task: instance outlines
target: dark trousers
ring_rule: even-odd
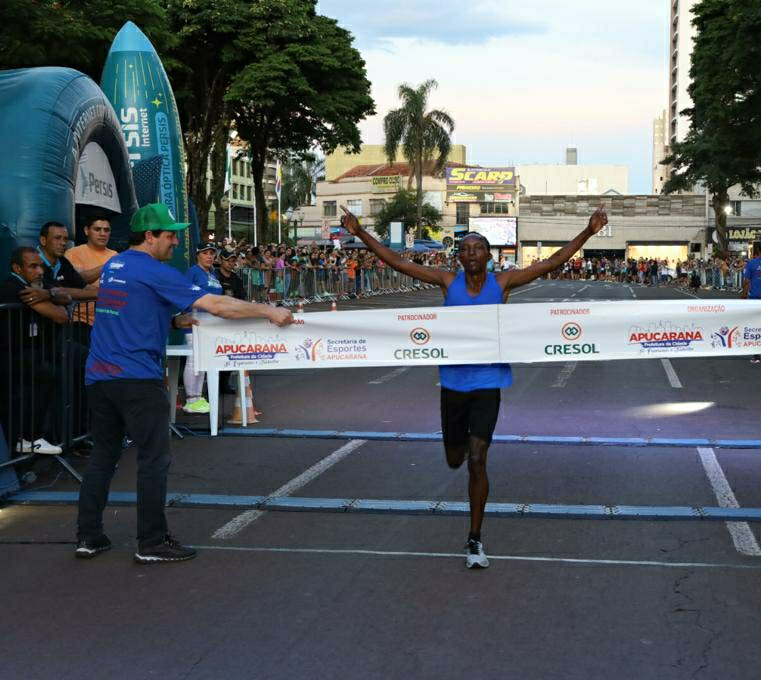
[[[107,502],[109,487],[122,451],[122,443],[126,430],[137,445],[137,541],[146,547],[162,542],[168,531],[165,513],[168,469],[170,465],[169,402],[167,391],[163,382],[154,380],[129,380],[98,381],[87,388],[91,414],[91,430],[94,442],[91,458],[80,489],[79,501],[78,536],[94,538],[103,533],[102,515]]]

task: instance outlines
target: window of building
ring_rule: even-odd
[[[468,226],[469,225],[470,207],[470,203],[456,203],[456,224]]]
[[[500,214],[507,215],[509,214],[510,204],[506,202],[492,202],[488,203],[480,203],[481,215],[490,214]]]
[[[382,211],[385,206],[386,202],[384,199],[370,199],[370,215],[373,216],[378,214]]]
[[[731,212],[730,214],[734,216],[742,216],[742,201],[734,200],[729,202],[730,204]]]
[[[363,203],[361,199],[353,199],[347,201],[347,207],[349,211],[355,215],[360,216],[362,215],[362,211]]]
[[[250,202],[252,199],[252,188],[249,184],[246,188],[246,200]]]
[[[337,201],[323,201],[323,217],[335,217],[337,214]]]

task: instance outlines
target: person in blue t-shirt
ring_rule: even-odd
[[[470,530],[466,547],[466,566],[486,568],[489,564],[481,540],[481,529],[489,488],[486,466],[488,451],[499,414],[501,389],[513,384],[510,364],[440,366],[442,431],[447,461],[451,468],[459,468],[467,458],[469,475]],[[607,223],[607,216],[602,205],[591,217],[586,228],[571,241],[546,260],[537,262],[526,268],[494,273],[487,271],[490,254],[490,244],[484,236],[476,232],[469,232],[460,241],[458,257],[464,271],[458,273],[436,268],[425,267],[405,259],[379,242],[362,229],[357,218],[342,206],[344,213],[342,223],[351,234],[358,237],[376,256],[401,273],[440,287],[445,297],[445,306],[500,304],[509,291],[556,270],[572,257],[590,237],[599,232]]]
[[[744,270],[744,277],[742,295],[742,299],[761,299],[761,242],[755,242],[753,245],[753,259],[749,260]],[[761,355],[755,355],[750,359],[751,363],[761,363]]]
[[[76,557],[90,558],[110,548],[111,544],[104,532],[102,519],[111,481],[121,454],[123,438],[127,430],[137,445],[137,550],[134,560],[145,564],[186,560],[196,556],[193,550],[183,546],[169,534],[165,513],[169,451],[169,401],[164,379],[164,360],[169,328],[189,328],[196,322],[190,314],[173,315],[175,310],[199,309],[227,319],[266,318],[280,326],[292,323],[293,317],[289,310],[212,294],[187,280],[180,272],[165,264],[178,244],[177,232],[188,227],[187,223],[176,223],[165,204],[150,204],[137,211],[131,221],[130,249],[113,257],[104,267],[101,277],[85,379],[92,416],[93,452],[80,489]]]
[[[190,267],[186,273],[186,278],[193,284],[210,294],[223,295],[224,290],[213,269],[213,265],[217,254],[217,249],[214,243],[201,243],[196,250],[196,265]],[[183,409],[186,413],[197,414],[208,414],[210,409],[209,403],[202,395],[205,376],[205,372],[194,372],[193,367],[193,359],[191,355],[186,362],[183,375],[186,399]],[[192,334],[188,331],[185,336],[186,343],[192,346]]]

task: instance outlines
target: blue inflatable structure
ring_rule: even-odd
[[[0,226],[4,249],[37,243],[39,230],[46,221],[55,220],[69,227],[71,238],[76,236],[77,204],[114,214],[111,247],[126,247],[129,238],[128,223],[137,206],[127,148],[114,110],[99,86],[84,74],[68,68],[44,67],[0,72],[0,144],[4,157],[0,163]],[[7,267],[7,255],[0,266]]]

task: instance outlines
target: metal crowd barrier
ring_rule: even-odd
[[[0,468],[19,465],[35,458],[34,441],[44,439],[68,453],[88,435],[89,419],[84,383],[84,371],[89,342],[90,321],[94,312],[94,303],[84,303],[70,307],[67,322],[60,325],[37,314],[27,306],[20,304],[0,304],[0,424],[11,459],[0,464]],[[73,477],[81,481],[81,477],[61,455],[52,455]]]
[[[401,274],[386,266],[353,269],[336,267],[287,267],[283,269],[242,268],[238,273],[242,278],[248,300],[260,302],[273,301],[278,302],[285,306],[293,306],[299,303],[315,303],[360,298],[386,294],[399,293],[434,287],[411,277]]]

